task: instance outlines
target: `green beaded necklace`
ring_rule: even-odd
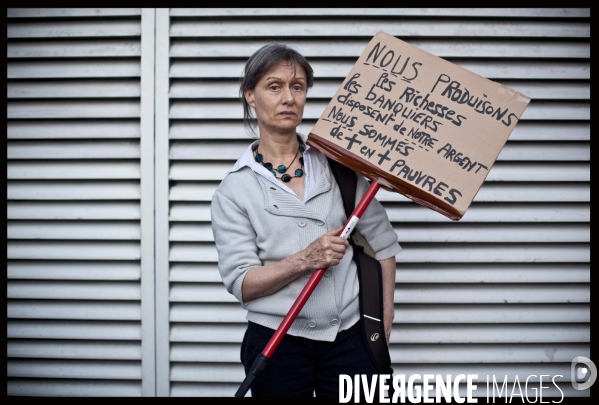
[[[303,170],[304,164],[303,154],[305,149],[300,139],[298,137],[299,145],[298,150],[290,164],[286,166],[284,165],[280,165],[274,170],[272,163],[268,162],[264,162],[264,156],[258,152],[258,144],[254,150],[254,158],[257,163],[259,163],[272,173],[274,177],[281,180],[286,183],[288,182],[293,178],[297,177],[301,177],[305,174]],[[301,168],[296,169],[294,177],[286,173],[288,169],[293,163],[297,157],[300,152],[303,156],[299,158],[300,165],[301,163]],[[277,172],[281,174],[281,177],[277,177]]]

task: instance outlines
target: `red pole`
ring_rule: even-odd
[[[249,389],[252,382],[256,375],[264,369],[272,355],[287,332],[312,293],[328,268],[316,269],[281,323],[260,355],[256,359],[245,379],[235,395],[237,397],[243,397]],[[368,206],[380,188],[379,184],[373,181],[351,215],[348,219],[343,229],[338,235],[348,239],[354,228]]]

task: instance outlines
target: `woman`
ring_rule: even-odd
[[[339,374],[376,374],[376,369],[369,357],[359,329],[359,286],[351,249],[346,240],[337,236],[346,220],[339,188],[331,174],[326,158],[305,144],[306,137],[295,132],[302,119],[307,92],[313,83],[313,71],[306,59],[291,48],[278,44],[269,44],[258,50],[247,62],[240,89],[244,110],[244,123],[256,122],[260,137],[244,153],[224,179],[215,193],[211,205],[213,231],[219,256],[219,270],[227,290],[236,297],[247,311],[248,327],[241,347],[241,359],[247,373],[256,357],[264,348],[304,286],[314,269],[329,268],[273,355],[267,367],[254,381],[251,387],[253,396],[323,396],[338,397]],[[374,199],[357,225],[358,230],[371,244],[382,267],[384,287],[385,330],[388,343],[393,317],[393,296],[395,277],[395,256],[401,249],[382,206]],[[358,175],[357,200],[361,198],[367,187],[366,179]],[[256,113],[255,119],[251,115],[251,107]]]

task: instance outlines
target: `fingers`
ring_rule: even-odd
[[[327,238],[325,239],[331,242],[332,244],[343,245],[346,247],[350,244],[349,243],[346,239],[342,237],[337,235],[342,231],[343,227],[340,227],[340,228],[330,231],[323,235],[323,236]]]
[[[333,240],[329,239],[322,240],[320,244],[320,248],[325,254],[332,253],[338,253],[342,255],[347,251],[348,242],[342,238]]]
[[[323,269],[334,266],[338,265],[343,257],[343,255],[338,253],[329,253],[331,254],[322,255],[318,257],[313,257],[308,260],[309,265],[308,269]]]
[[[343,227],[332,230],[322,235],[309,245],[305,250],[304,258],[306,267],[311,269],[318,268],[324,268],[338,265],[343,258],[350,243],[344,238],[337,235],[342,231]]]
[[[341,253],[341,254],[345,253],[346,250],[348,245],[346,240],[342,239],[342,240],[336,243],[337,242],[331,241],[331,243],[327,247],[334,252]]]
[[[309,268],[313,269],[324,268],[338,265],[344,256],[345,252],[345,246],[341,245],[332,245],[327,243],[327,244],[311,249],[305,258],[306,262],[309,263]],[[330,245],[327,247],[324,245]]]
[[[390,337],[390,335],[392,331],[392,325],[394,316],[393,315],[389,316],[389,313],[385,315],[384,325],[385,335],[387,343],[387,345],[389,345]]]
[[[338,265],[343,257],[343,254],[336,253],[338,254],[331,254],[328,259],[328,267],[334,266]]]
[[[330,236],[337,236],[343,229],[343,227],[339,227],[341,228],[335,229],[330,231],[323,235]]]

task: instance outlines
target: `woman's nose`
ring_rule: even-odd
[[[290,105],[294,103],[294,100],[291,88],[284,88],[283,93],[283,102],[286,104]]]

